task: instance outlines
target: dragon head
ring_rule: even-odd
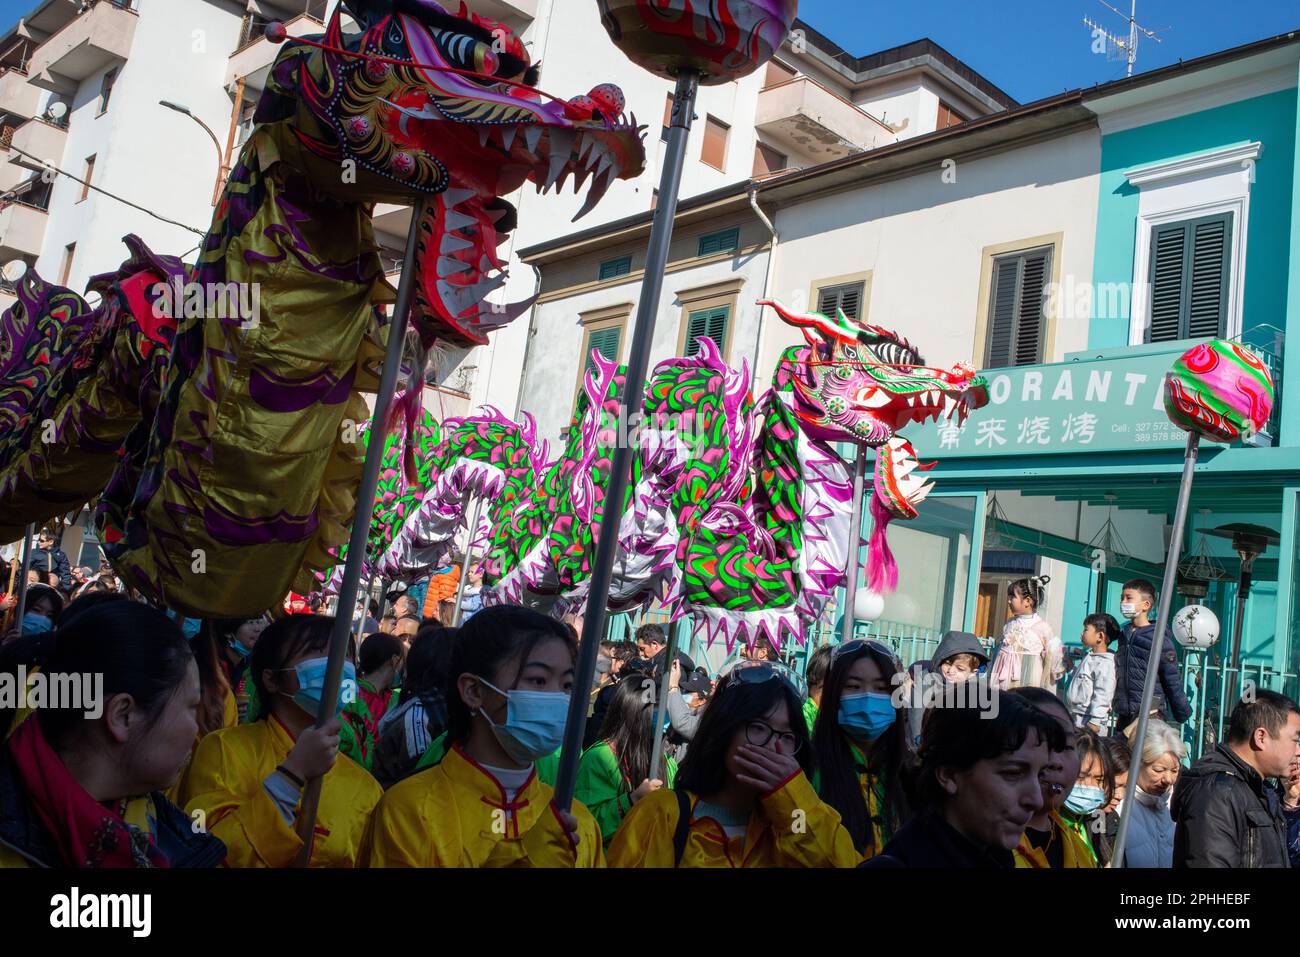
[[[316,177],[327,191],[356,201],[408,204],[421,195],[429,199],[421,229],[416,317],[425,339],[438,338],[467,345],[486,343],[486,333],[523,312],[532,302],[490,307],[483,299],[507,278],[497,248],[517,222],[514,207],[502,198],[531,180],[542,193],[573,176],[575,193],[591,183],[580,217],[601,199],[615,179],[635,178],[645,166],[642,132],[633,118],[624,117],[624,95],[615,84],[599,84],[586,94],[562,101],[536,89],[539,72],[521,41],[507,26],[469,12],[463,1],[455,14],[433,0],[342,0],[320,39],[289,38],[272,71],[275,84],[285,95],[263,96],[256,119],[264,123],[294,116],[294,136],[310,155],[343,166],[345,175]],[[344,34],[340,17],[345,9],[361,32]]]
[[[910,423],[928,421],[944,416],[963,422],[970,412],[988,403],[987,380],[962,362],[947,370],[929,367],[907,340],[884,328],[851,320],[838,308],[834,319],[818,313],[792,313],[774,301],[764,300],[759,304],[772,306],[784,321],[801,329],[808,345],[785,350],[777,371],[777,388],[788,388],[799,425],[813,439],[864,444],[876,449],[872,513],[876,520],[872,547],[882,551],[875,563],[874,588],[895,577],[883,537],[884,526],[893,518],[911,519],[933,486],[916,474],[934,467],[918,463],[913,445],[898,433]]]

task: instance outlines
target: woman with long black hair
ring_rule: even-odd
[[[449,716],[446,753],[436,765],[404,779],[385,793],[370,822],[365,860],[370,867],[581,867],[604,866],[600,829],[586,808],[576,801],[566,814],[553,803],[553,788],[540,780],[536,764],[562,744],[573,681],[577,645],[566,625],[528,608],[501,605],[476,613],[456,634],[446,685]]]
[[[808,780],[816,765],[802,711],[806,691],[801,678],[781,664],[749,659],[738,663],[721,679],[677,774],[675,788],[650,792],[630,810],[609,846],[610,867],[808,867],[853,866],[861,859],[836,812],[819,798]]]
[[[816,788],[820,797],[838,812],[863,860],[879,853],[909,816],[901,771],[908,756],[907,727],[895,704],[896,677],[903,672],[891,649],[875,640],[856,639],[837,646],[831,657],[813,735],[813,748],[817,762]]]
[[[197,729],[195,714],[200,696],[198,672],[189,646],[177,624],[155,609],[116,596],[111,600],[80,599],[69,606],[42,652],[45,687],[81,688],[83,701],[46,702],[17,727],[0,751],[0,867],[212,867],[226,855],[220,839],[194,830],[190,818],[163,795],[187,761]],[[11,714],[0,712],[0,726],[7,724]],[[9,657],[8,665],[31,664]]]
[[[599,825],[606,846],[633,805],[666,783],[671,787],[677,771],[676,761],[665,753],[661,754],[660,768],[664,778],[650,778],[650,769],[655,733],[653,722],[657,687],[650,676],[634,672],[618,682],[602,725],[598,741],[581,755],[574,796],[589,809]]]

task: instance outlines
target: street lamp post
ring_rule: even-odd
[[[222,184],[222,175],[224,168],[224,154],[217,136],[209,126],[188,108],[180,104],[165,100],[160,100],[159,105],[187,116],[196,122],[207,134],[211,139],[217,151],[218,158],[216,179],[213,193],[212,204],[215,208],[219,200]]]

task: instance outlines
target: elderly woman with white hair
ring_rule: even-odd
[[[1140,749],[1135,741],[1136,727],[1131,732],[1130,743],[1138,769],[1129,782],[1137,781],[1124,801],[1131,799],[1136,801],[1125,849],[1125,866],[1143,868],[1172,868],[1175,824],[1170,815],[1170,797],[1188,751],[1177,729],[1153,717],[1149,721],[1144,740]]]

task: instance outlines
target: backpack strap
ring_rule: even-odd
[[[684,790],[674,789],[678,804],[679,815],[673,838],[674,854],[674,867],[679,867],[684,854],[688,837],[691,813],[691,804],[689,796]]]

